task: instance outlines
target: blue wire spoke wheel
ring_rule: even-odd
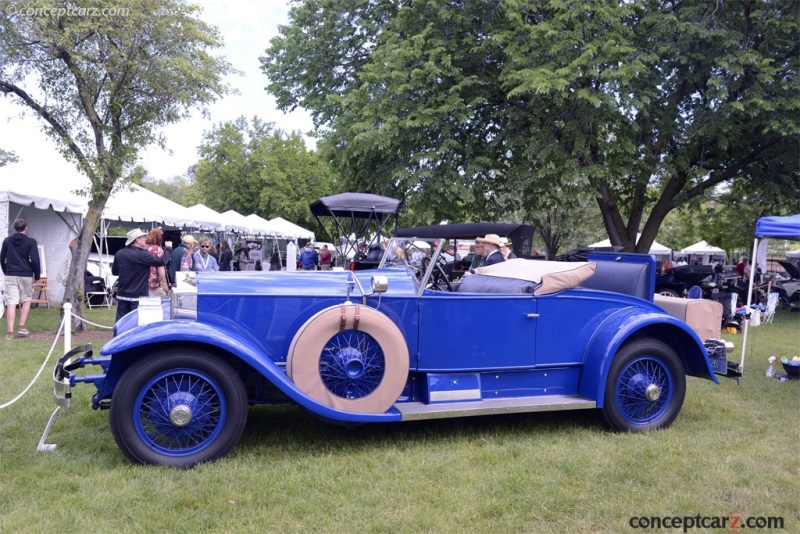
[[[664,411],[671,401],[673,379],[669,369],[657,359],[646,357],[636,359],[623,369],[617,382],[615,395],[620,411],[624,417],[634,424],[648,423],[657,419]]]
[[[672,348],[659,340],[648,338],[641,338],[625,344],[614,357],[610,367],[604,397],[603,414],[610,427],[619,430],[637,432],[668,427],[679,413],[685,396],[685,372],[682,362]]]
[[[134,405],[134,422],[138,436],[154,450],[163,454],[174,455],[190,455],[206,447],[218,437],[224,425],[228,412],[224,394],[220,385],[207,374],[192,369],[176,369],[160,373],[145,384],[138,395]]]
[[[333,394],[345,399],[357,399],[362,398],[374,392],[381,383],[385,372],[385,362],[384,353],[379,344],[372,336],[363,332],[350,330],[339,334],[330,339],[323,349],[319,362],[319,370],[322,381],[326,388]]]
[[[186,468],[224,456],[233,448],[240,438],[246,424],[248,403],[245,389],[240,377],[228,363],[208,352],[189,348],[175,348],[157,352],[137,361],[123,373],[113,393],[109,418],[113,435],[121,451],[133,462]]]

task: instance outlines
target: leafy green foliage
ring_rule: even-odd
[[[256,118],[249,123],[243,116],[235,121],[218,124],[205,137],[199,149],[201,159],[195,171],[195,195],[207,206],[221,212],[233,209],[241,213],[254,213],[266,219],[279,216],[306,227],[313,226],[309,205],[312,201],[331,193],[335,177],[328,164],[316,153],[307,149],[301,135],[296,132],[287,134]]]
[[[209,55],[209,51],[222,46],[218,31],[197,18],[201,8],[175,0],[134,0],[121,4],[108,0],[78,0],[65,6],[63,2],[37,1],[21,4],[3,1],[0,17],[0,92],[35,111],[44,123],[44,130],[54,139],[66,158],[71,160],[91,179],[91,201],[73,257],[66,288],[67,299],[81,308],[80,288],[92,238],[103,208],[113,189],[133,168],[139,150],[150,143],[163,141],[159,134],[159,127],[185,118],[193,107],[207,104],[228,91],[221,78],[232,70],[226,61]],[[88,9],[96,10],[96,15],[87,14]],[[103,15],[103,9],[115,15]]]
[[[322,147],[349,187],[403,198],[417,222],[502,218],[513,211],[532,221],[546,211],[576,212],[593,197],[611,241],[632,250],[648,251],[666,214],[719,191],[718,186],[739,183],[752,198],[769,167],[773,184],[797,204],[800,87],[796,74],[800,65],[797,38],[800,1],[717,3],[689,0],[677,3],[649,0],[638,2],[518,0],[458,3],[433,0],[351,2],[307,0],[291,9],[292,22],[272,42],[261,63],[282,108],[307,107],[323,129]],[[774,213],[788,209],[783,201],[761,206]]]
[[[0,148],[0,167],[7,165],[11,163],[14,163],[18,161],[18,157],[16,155],[13,151],[8,151]]]

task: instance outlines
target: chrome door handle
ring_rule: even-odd
[[[525,315],[529,318],[538,318],[539,316],[539,314],[537,313],[529,313]]]

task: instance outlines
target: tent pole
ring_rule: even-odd
[[[752,301],[752,294],[754,285],[755,271],[752,261],[756,254],[759,241],[757,235],[754,240],[754,244],[751,259],[751,266],[750,276],[748,282],[748,288],[746,310],[746,314],[750,314],[750,308]],[[744,364],[749,325],[750,320],[745,320],[744,333],[742,344],[742,350],[739,371],[740,377],[743,377]]]

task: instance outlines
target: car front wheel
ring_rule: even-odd
[[[664,296],[679,298],[679,294],[675,291],[671,289],[663,288],[665,289],[661,289],[657,290],[657,294]]]
[[[246,424],[247,412],[247,397],[240,379],[230,365],[210,353],[193,351],[162,351],[134,364],[122,375],[114,391],[110,411],[111,430],[119,447],[126,456],[135,463],[181,467],[191,467],[201,462],[211,461],[227,454],[238,441]]]
[[[682,363],[674,351],[667,345],[655,339],[640,339],[624,345],[615,356],[610,368],[605,391],[603,414],[610,427],[620,430],[636,432],[668,427],[677,416],[682,406],[685,394],[685,373]]]

